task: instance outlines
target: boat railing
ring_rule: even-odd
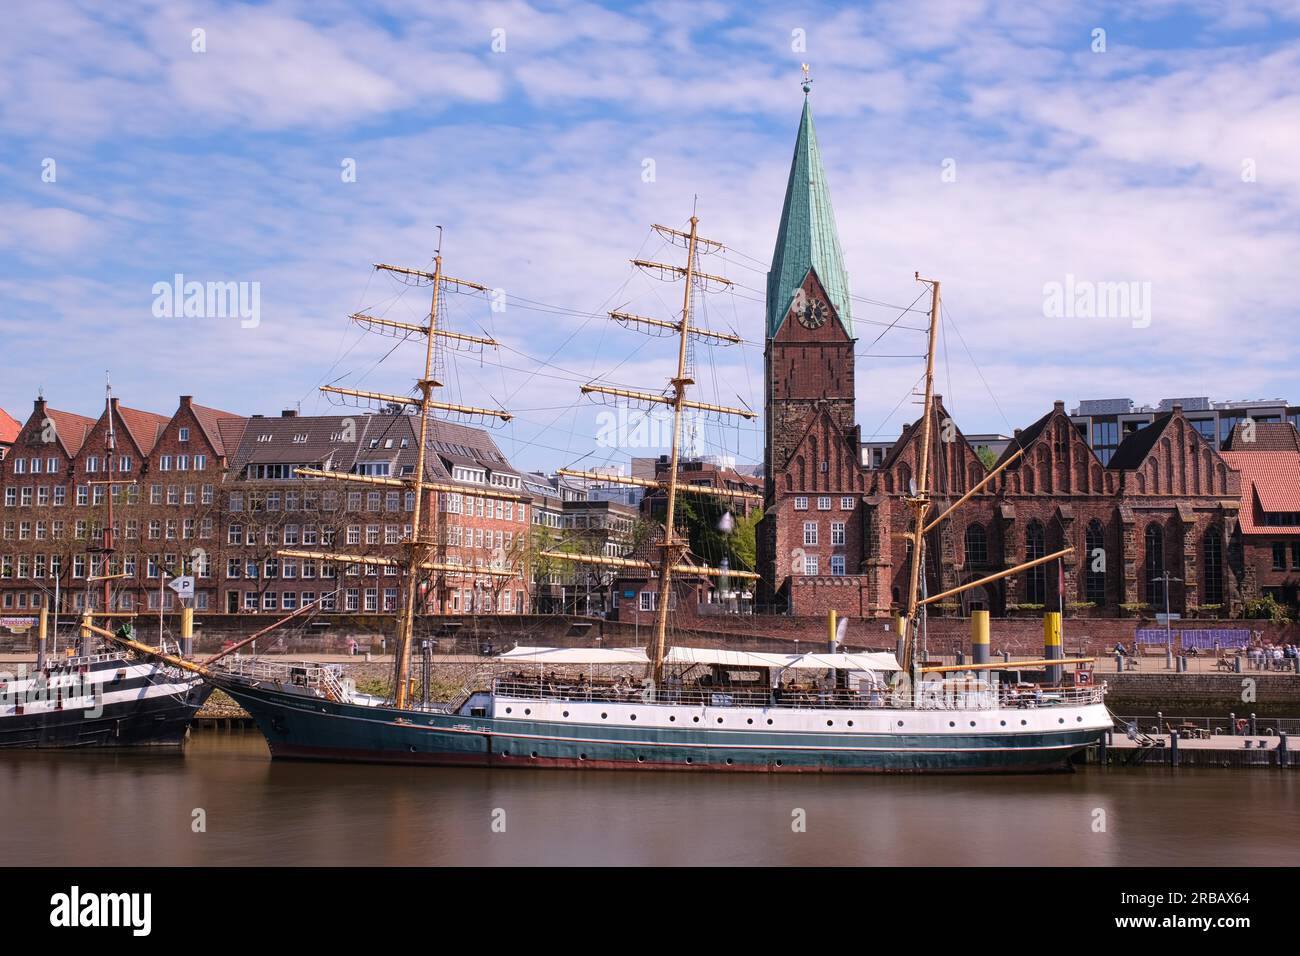
[[[922,689],[918,696],[886,690],[813,689],[803,690],[676,685],[670,684],[653,693],[639,684],[595,684],[546,679],[541,681],[515,678],[497,678],[492,685],[496,696],[581,702],[644,702],[715,707],[772,707],[802,709],[940,709],[985,710],[1000,708],[1024,709],[1102,703],[1105,691],[1098,687],[1045,687],[1029,689],[999,687],[997,693],[986,683],[973,688]]]
[[[296,688],[336,701],[345,700],[345,695],[341,681],[342,667],[337,664],[325,664],[303,661],[274,661],[253,657],[235,657],[227,658],[214,668],[223,674],[251,681],[269,682],[292,688]]]

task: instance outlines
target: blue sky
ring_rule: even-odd
[[[324,381],[406,393],[422,360],[414,346],[362,334],[345,317],[361,308],[411,322],[429,307],[424,293],[371,272],[372,261],[427,267],[442,225],[446,271],[505,291],[505,310],[453,295],[445,317],[456,330],[492,333],[504,346],[494,354],[448,356],[447,399],[510,408],[518,417],[495,436],[520,467],[613,464],[661,449],[600,444],[596,407],[576,391],[588,379],[658,390],[676,358],[670,341],[639,336],[599,317],[610,306],[671,319],[681,292],[628,266],[630,256],[681,256],[647,228],[655,222],[681,227],[697,203],[702,233],[731,247],[705,263],[739,283],[733,292],[707,296],[699,318],[750,342],[696,355],[701,398],[761,408],[763,291],[802,99],[799,63],[813,65],[813,107],[859,320],[858,419],[865,434],[891,438],[916,409],[905,401],[921,363],[919,333],[876,334],[918,295],[912,272],[942,278],[948,312],[937,386],[965,431],[1006,431],[1033,421],[1059,397],[1297,397],[1295,271],[1300,245],[1300,2],[1005,3],[969,0],[837,4],[674,2],[619,4],[376,1],[368,3],[46,3],[9,9],[0,55],[0,405],[22,420],[39,388],[56,407],[95,414],[107,368],[124,403],[170,413],[179,393],[236,413],[333,412],[315,390]],[[259,283],[261,315],[255,328],[229,318],[155,318],[153,287],[180,273],[190,280]],[[1150,284],[1151,322],[1045,315],[1045,284],[1076,280]],[[757,460],[762,426],[706,425],[704,450]]]

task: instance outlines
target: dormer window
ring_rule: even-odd
[[[299,444],[303,444],[307,442],[308,438],[308,434],[304,433],[299,434],[295,434],[293,437],[293,442]]]
[[[272,434],[263,434],[258,436],[257,442],[262,443],[268,443],[272,441]]]

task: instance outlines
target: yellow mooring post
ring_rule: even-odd
[[[901,662],[902,661],[904,637],[907,625],[907,620],[905,616],[901,614],[896,616],[895,623],[896,645],[896,659]]]
[[[43,605],[39,610],[38,623],[37,668],[38,672],[44,672],[47,658],[48,624],[48,609]]]
[[[193,658],[193,607],[186,606],[181,609],[180,636],[180,656],[184,658]]]
[[[837,645],[837,612],[833,609],[829,611],[828,620],[828,651],[833,654],[838,650]]]
[[[973,610],[971,616],[971,630],[972,662],[976,664],[984,664],[989,662],[990,636],[990,616],[988,610]]]
[[[83,656],[89,655],[90,651],[90,643],[92,634],[89,629],[92,622],[92,615],[88,610],[83,613],[81,620],[80,639],[78,653]]]
[[[1060,611],[1055,611],[1044,614],[1044,652],[1043,656],[1045,660],[1058,660],[1063,658],[1062,637],[1062,620]],[[1050,684],[1059,684],[1062,680],[1064,668],[1060,665],[1048,665],[1047,670],[1047,679]]]

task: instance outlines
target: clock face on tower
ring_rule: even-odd
[[[828,317],[829,311],[827,305],[822,299],[808,298],[801,309],[797,313],[798,321],[807,329],[818,329],[824,325]]]

